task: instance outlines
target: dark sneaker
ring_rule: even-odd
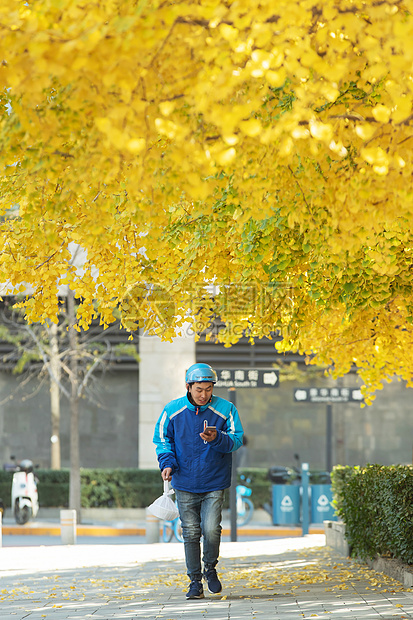
[[[213,594],[219,594],[222,590],[222,586],[217,575],[215,568],[211,568],[211,569],[204,571],[204,577],[207,582],[208,591]]]
[[[186,598],[189,599],[200,599],[204,598],[204,595],[202,583],[203,582],[194,580],[195,581],[191,581],[188,592],[186,594]]]

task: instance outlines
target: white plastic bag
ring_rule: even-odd
[[[160,519],[164,520],[171,521],[178,517],[179,513],[177,508],[170,495],[174,493],[174,489],[170,489],[170,485],[169,481],[164,480],[164,492],[162,496],[158,498],[148,507],[148,511],[155,516]]]

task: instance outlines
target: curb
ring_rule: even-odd
[[[98,536],[102,537],[119,536],[146,536],[146,526],[130,527],[120,527],[93,525],[80,525],[76,526],[76,534],[79,536]],[[59,524],[53,525],[40,525],[30,523],[21,526],[17,525],[3,525],[2,531],[3,535],[26,535],[61,536],[61,528]],[[292,528],[279,527],[247,527],[237,528],[237,536],[258,536],[275,538],[280,537],[302,537],[302,529],[299,527]],[[309,534],[324,534],[324,527],[309,527]],[[222,536],[229,536],[231,533],[231,528],[222,527]]]
[[[389,558],[380,557],[374,560],[366,562],[369,567],[370,568],[378,572],[385,574],[402,583],[405,588],[413,588],[413,567],[409,567],[398,560]]]
[[[378,557],[374,560],[361,560],[371,569],[384,574],[400,582],[406,588],[413,588],[413,568],[396,559],[390,558]],[[326,538],[326,546],[331,548],[346,557],[351,557],[350,548],[346,539],[345,532],[345,524],[341,522],[324,521],[324,525]]]
[[[76,532],[78,536],[122,536],[145,535],[146,531],[145,527],[131,528],[117,528],[109,526],[88,526],[76,525]],[[7,526],[7,525],[2,528],[3,535],[24,535],[55,536],[61,536],[61,525],[39,526],[32,525],[20,526]]]

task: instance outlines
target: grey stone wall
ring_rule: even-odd
[[[138,371],[121,371],[107,372],[103,377],[96,377],[91,401],[85,398],[80,402],[80,455],[82,467],[138,467]],[[26,395],[18,388],[21,378],[5,373],[0,373],[0,418],[0,466],[10,460],[10,456],[14,454],[17,459],[29,458],[44,468],[50,467],[50,439],[51,433],[49,392],[47,381],[39,391],[37,380],[33,380],[26,388]],[[61,402],[61,457],[62,467],[69,467],[70,431],[70,418],[68,401],[62,395]],[[14,394],[12,400],[4,401],[8,394]]]

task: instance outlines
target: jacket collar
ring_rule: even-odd
[[[198,413],[200,412],[204,412],[210,405],[214,397],[214,395],[212,395],[211,399],[206,405],[200,406],[190,401],[189,395],[188,391],[186,395],[187,403],[187,408],[192,411],[196,412],[198,409]]]

